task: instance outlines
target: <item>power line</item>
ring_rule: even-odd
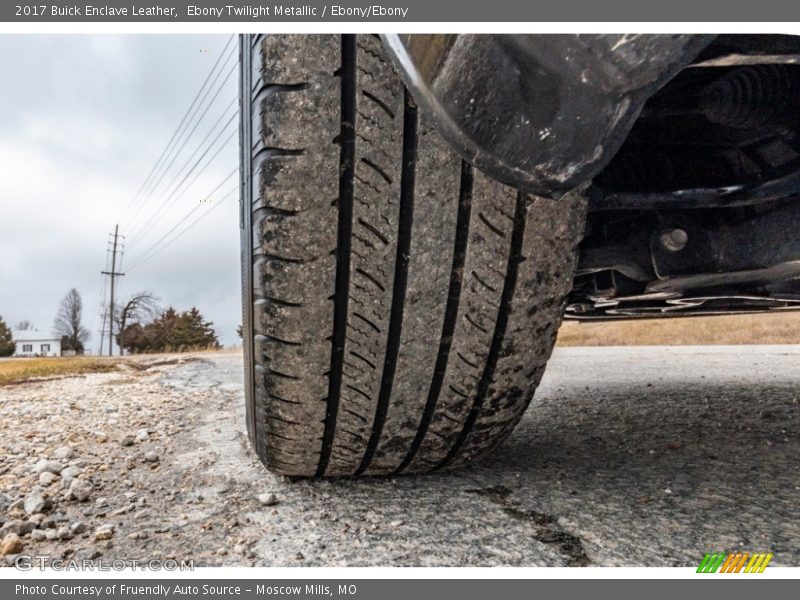
[[[215,131],[217,127],[228,114],[228,112],[235,104],[238,98],[234,97],[221,113],[215,122],[208,130],[204,138],[199,143],[195,149],[179,170],[175,174],[166,187],[164,191],[158,201],[164,200],[164,196],[189,165],[194,158]],[[238,106],[223,127],[223,131],[230,124],[238,113]],[[185,176],[179,185],[172,189],[173,194],[185,180]],[[134,240],[132,231],[132,235],[131,244]],[[191,174],[191,170],[187,175]]]
[[[211,101],[203,112],[203,113],[195,124],[190,134],[183,142],[181,146],[178,150],[172,157],[168,166],[160,175],[158,180],[148,194],[148,198],[152,197],[162,180],[174,163],[177,158],[181,153],[200,123],[207,113],[235,69],[235,64],[226,78],[220,85]],[[140,222],[137,225],[134,220],[131,225],[131,231],[135,238],[134,232],[140,232],[145,229],[148,227]],[[203,142],[197,145],[201,147]],[[196,148],[192,156],[197,152]],[[180,171],[175,177],[179,176]],[[223,110],[223,115],[226,113]],[[207,140],[208,134],[205,139]],[[225,110],[229,108],[227,106]],[[140,214],[143,214],[140,210]]]
[[[185,174],[181,180],[171,191],[165,199],[166,190],[159,200],[159,207],[142,224],[136,233],[131,233],[130,246],[134,245],[148,233],[152,224],[160,217],[180,198],[205,170],[238,131],[236,128],[232,129],[229,135],[189,185],[176,197],[175,195],[200,164],[238,115],[238,109],[230,117],[213,139],[208,145],[197,160]],[[208,138],[225,115],[225,112],[209,131],[205,138],[184,165],[178,172],[167,187],[169,188],[185,169]]]
[[[137,223],[144,208],[148,203],[164,178],[180,155],[217,98],[238,66],[235,62],[210,99],[192,127],[187,136],[182,135],[190,128],[188,123],[178,138],[180,145],[171,155],[169,161],[151,185],[138,210],[131,221],[129,231],[133,231],[141,225]],[[189,124],[193,121],[201,107],[205,102],[223,71],[220,69],[189,119]],[[234,54],[235,47],[230,53],[225,65],[226,66]]]
[[[176,137],[185,123],[188,116],[210,79],[225,54],[235,35],[231,35],[228,39],[216,62],[212,67],[201,86],[197,92],[192,102],[184,113],[182,118],[156,162],[153,166],[135,195],[123,211],[118,222],[122,222],[136,203],[138,199],[150,182],[153,175],[161,165],[163,160]]]
[[[203,83],[196,94],[192,102],[185,112],[179,124],[143,183],[132,200],[128,205],[121,216],[120,220],[124,219],[130,209],[135,205],[136,201],[152,181],[152,178],[161,166],[163,166],[163,162],[177,136],[179,136],[185,122],[206,86],[215,70],[222,60],[228,47],[233,39],[231,35],[226,43],[216,62],[212,67]]]
[[[129,264],[129,269],[134,268],[145,260],[150,258],[153,250],[182,224],[203,206],[203,203],[198,203],[165,233],[147,248],[136,258]],[[212,191],[205,195],[204,198],[209,198],[214,194],[234,175],[238,172],[238,167],[233,169],[230,173],[223,178]]]
[[[216,150],[203,167],[194,177],[187,187],[176,197],[172,200],[171,204],[175,204],[191,187],[205,171],[208,167],[220,153],[229,143],[238,132],[235,129],[223,142],[221,146]],[[210,194],[206,194],[201,198],[207,198]],[[238,168],[233,170],[238,172]],[[159,212],[163,213],[163,210]]]
[[[219,206],[239,189],[238,184],[223,196],[206,211],[199,216],[165,244],[148,255],[144,255],[132,263],[128,268],[128,272],[140,266],[168,247],[172,244]],[[192,211],[166,234],[157,243],[164,239],[192,214],[199,208],[195,207]],[[229,175],[222,183],[231,177]],[[155,248],[155,244],[150,248]],[[220,188],[221,184],[216,187]]]

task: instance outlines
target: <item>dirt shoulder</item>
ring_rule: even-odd
[[[61,558],[93,559],[112,552],[129,559],[142,560],[152,557],[155,544],[157,557],[184,557],[187,553],[180,537],[171,534],[189,521],[188,515],[163,509],[196,484],[193,473],[202,471],[199,464],[185,473],[171,470],[167,463],[185,447],[179,439],[182,433],[195,431],[206,412],[226,409],[220,403],[224,393],[212,385],[205,389],[195,389],[189,394],[168,384],[168,376],[174,369],[196,364],[208,365],[212,355],[162,355],[124,359],[75,359],[59,365],[43,377],[0,387],[0,536],[5,544],[0,551],[9,561],[17,552],[45,554]],[[212,358],[233,357],[233,362],[241,362],[241,355],[220,353]],[[192,552],[198,559],[204,552]]]

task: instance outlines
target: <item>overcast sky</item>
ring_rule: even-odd
[[[186,225],[214,206],[213,211],[175,242],[136,268],[131,268],[159,238],[196,207],[237,165],[237,136],[222,148],[222,142],[235,128],[235,119],[205,158],[223,148],[204,171],[202,162],[182,187],[176,187],[216,133],[201,148],[200,143],[237,94],[237,73],[232,74],[199,126],[149,199],[146,194],[130,205],[224,47],[230,36],[164,35],[81,36],[77,35],[2,35],[0,43],[0,181],[0,316],[13,327],[21,319],[31,320],[37,329],[50,332],[59,301],[72,286],[78,289],[84,299],[86,324],[93,334],[88,346],[94,354],[99,346],[100,309],[108,234],[119,220],[121,233],[127,236],[120,297],[142,290],[152,290],[164,304],[183,310],[195,305],[214,323],[223,344],[238,343],[235,330],[241,319],[238,214],[237,193],[215,205],[225,193],[237,187],[235,174],[187,220]],[[227,67],[217,82],[222,83],[228,71]],[[222,131],[226,116],[215,131]]]

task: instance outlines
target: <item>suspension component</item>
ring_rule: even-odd
[[[700,109],[709,121],[723,125],[739,128],[757,128],[769,125],[783,125],[788,120],[796,121],[797,106],[800,101],[800,68],[781,64],[770,64],[744,67],[733,70],[712,83],[703,90],[700,101]]]

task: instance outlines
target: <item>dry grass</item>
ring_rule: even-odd
[[[37,378],[47,378],[78,375],[88,373],[116,370],[120,360],[116,358],[86,357],[58,357],[56,358],[17,358],[0,361],[0,385],[22,383]]]
[[[582,322],[568,321],[563,324],[558,334],[558,344],[564,346],[604,346],[649,345],[800,344],[800,311],[762,314],[637,320],[609,322]]]
[[[800,344],[800,312],[778,312],[766,314],[638,320],[610,322],[586,322],[566,321],[559,331],[558,344],[562,346],[683,345],[746,344]],[[183,355],[165,354],[160,357],[156,355],[138,355],[134,357],[80,357],[0,359],[0,386],[21,383],[35,379],[80,375],[88,373],[114,371],[124,362],[135,371],[145,370],[151,367],[198,359]],[[240,347],[215,351],[218,352],[241,352]]]

